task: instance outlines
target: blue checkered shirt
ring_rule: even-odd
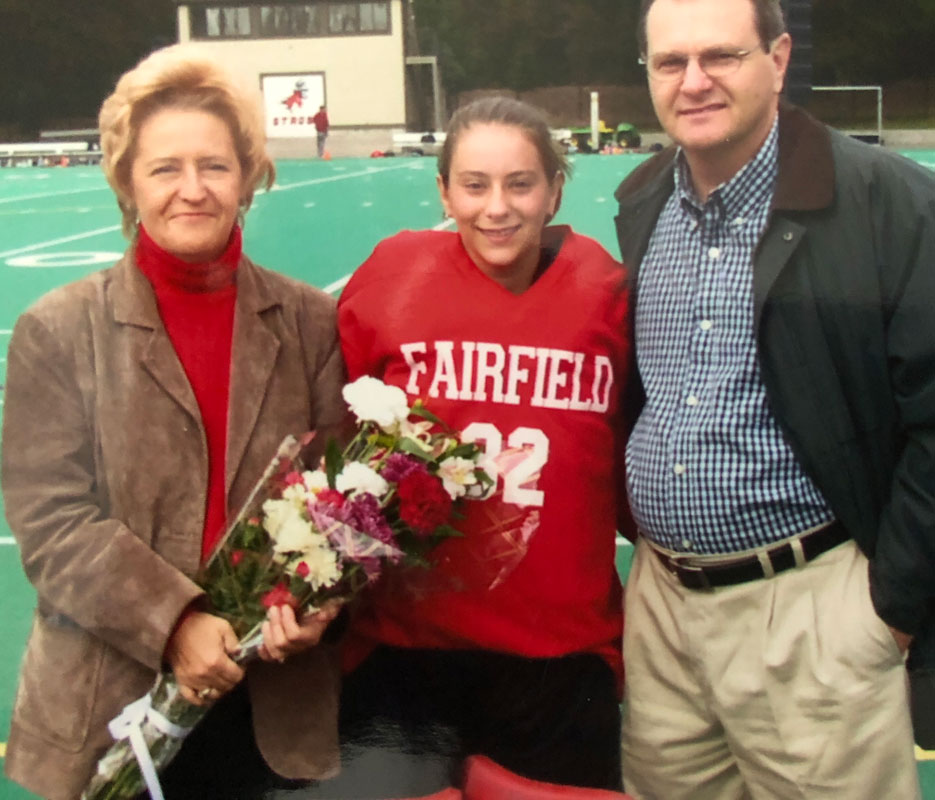
[[[659,218],[641,266],[636,307],[636,355],[647,398],[626,450],[628,486],[632,512],[641,531],[666,549],[703,554],[733,552],[767,544],[834,518],[821,494],[801,468],[770,409],[760,371],[754,334],[753,253],[767,223],[778,170],[778,127],[776,123],[757,155],[734,177],[716,189],[702,205],[695,195],[683,156],[678,157],[674,190]]]

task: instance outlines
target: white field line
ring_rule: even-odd
[[[87,238],[120,230],[121,225],[114,225],[74,235],[35,244],[3,252],[0,252],[0,259],[4,259],[19,254],[33,251],[60,244]]]
[[[632,547],[633,543],[623,537],[618,535],[615,539],[616,546],[621,547]]]
[[[286,191],[311,185],[344,180],[349,178],[380,174],[384,172],[401,169],[415,169],[411,165],[406,163],[382,168],[370,167],[362,171],[344,173],[321,178],[317,178],[285,185],[275,184],[269,192],[264,192],[264,194],[275,192]],[[262,194],[257,194],[259,198]]]
[[[0,546],[14,546],[16,543],[14,537],[0,537]]]
[[[324,293],[332,294],[344,288],[353,273],[348,273],[348,274],[334,282],[323,288]],[[447,219],[432,228],[434,230],[442,230],[451,227],[454,223],[454,219]]]
[[[14,203],[26,200],[47,198],[91,192],[109,190],[109,186],[105,185],[103,186],[91,187],[54,192],[36,193],[32,194],[0,199],[0,204]]]
[[[391,167],[381,168],[370,168],[360,171],[310,180],[282,186],[276,184],[271,191],[285,191],[310,185],[381,173],[387,171],[406,168],[413,169],[410,164],[399,164]],[[100,234],[109,233],[120,229],[120,225],[116,225],[87,232],[11,250],[0,253],[0,260],[16,255],[41,249],[52,246],[95,236]],[[3,199],[0,203],[10,202],[37,197],[46,197],[58,194],[71,194],[109,188],[105,186],[91,189],[82,189],[63,192]]]

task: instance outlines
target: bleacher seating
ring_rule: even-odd
[[[101,155],[97,130],[90,129],[61,131],[40,131],[40,141],[24,142],[0,143],[0,166],[6,167],[19,166],[54,166],[76,164],[94,164],[100,161]]]

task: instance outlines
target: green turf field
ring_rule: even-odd
[[[245,227],[245,250],[255,261],[335,293],[380,239],[403,228],[422,229],[443,224],[434,176],[435,159],[399,158],[280,162],[275,189],[257,196]],[[5,382],[6,349],[10,331],[19,312],[45,291],[112,263],[125,248],[116,203],[98,167],[0,169],[0,337],[0,386]],[[575,160],[573,181],[566,187],[557,222],[570,223],[580,232],[596,238],[615,254],[613,189],[645,156],[628,154],[615,156],[580,156]],[[17,551],[5,522],[0,521],[0,587],[4,600],[0,623],[0,639],[5,643],[0,656],[0,760],[8,728],[18,665],[28,628],[34,595],[20,568]],[[920,763],[926,800],[935,800],[935,761]],[[30,796],[0,776],[0,800],[22,800]],[[935,170],[935,151],[916,151],[910,156]],[[624,576],[629,566],[629,547],[620,547],[618,564]]]

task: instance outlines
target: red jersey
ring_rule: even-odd
[[[380,643],[403,647],[488,649],[533,657],[553,657],[579,652],[598,652],[620,673],[621,591],[615,566],[616,458],[622,451],[619,399],[631,352],[627,323],[628,301],[623,269],[599,244],[562,226],[547,229],[548,237],[562,241],[555,259],[526,291],[516,296],[483,273],[471,260],[456,232],[403,232],[382,242],[352,277],[338,302],[340,338],[351,381],[367,373],[400,387],[468,438],[484,440],[488,456],[510,447],[521,452],[520,462],[498,478],[500,492],[489,500],[465,503],[466,517],[455,524],[466,538],[446,541],[447,563],[457,568],[459,550],[511,504],[538,510],[538,523],[524,557],[498,586],[441,589],[420,597],[376,584],[372,601],[355,618],[349,639],[350,652]]]

